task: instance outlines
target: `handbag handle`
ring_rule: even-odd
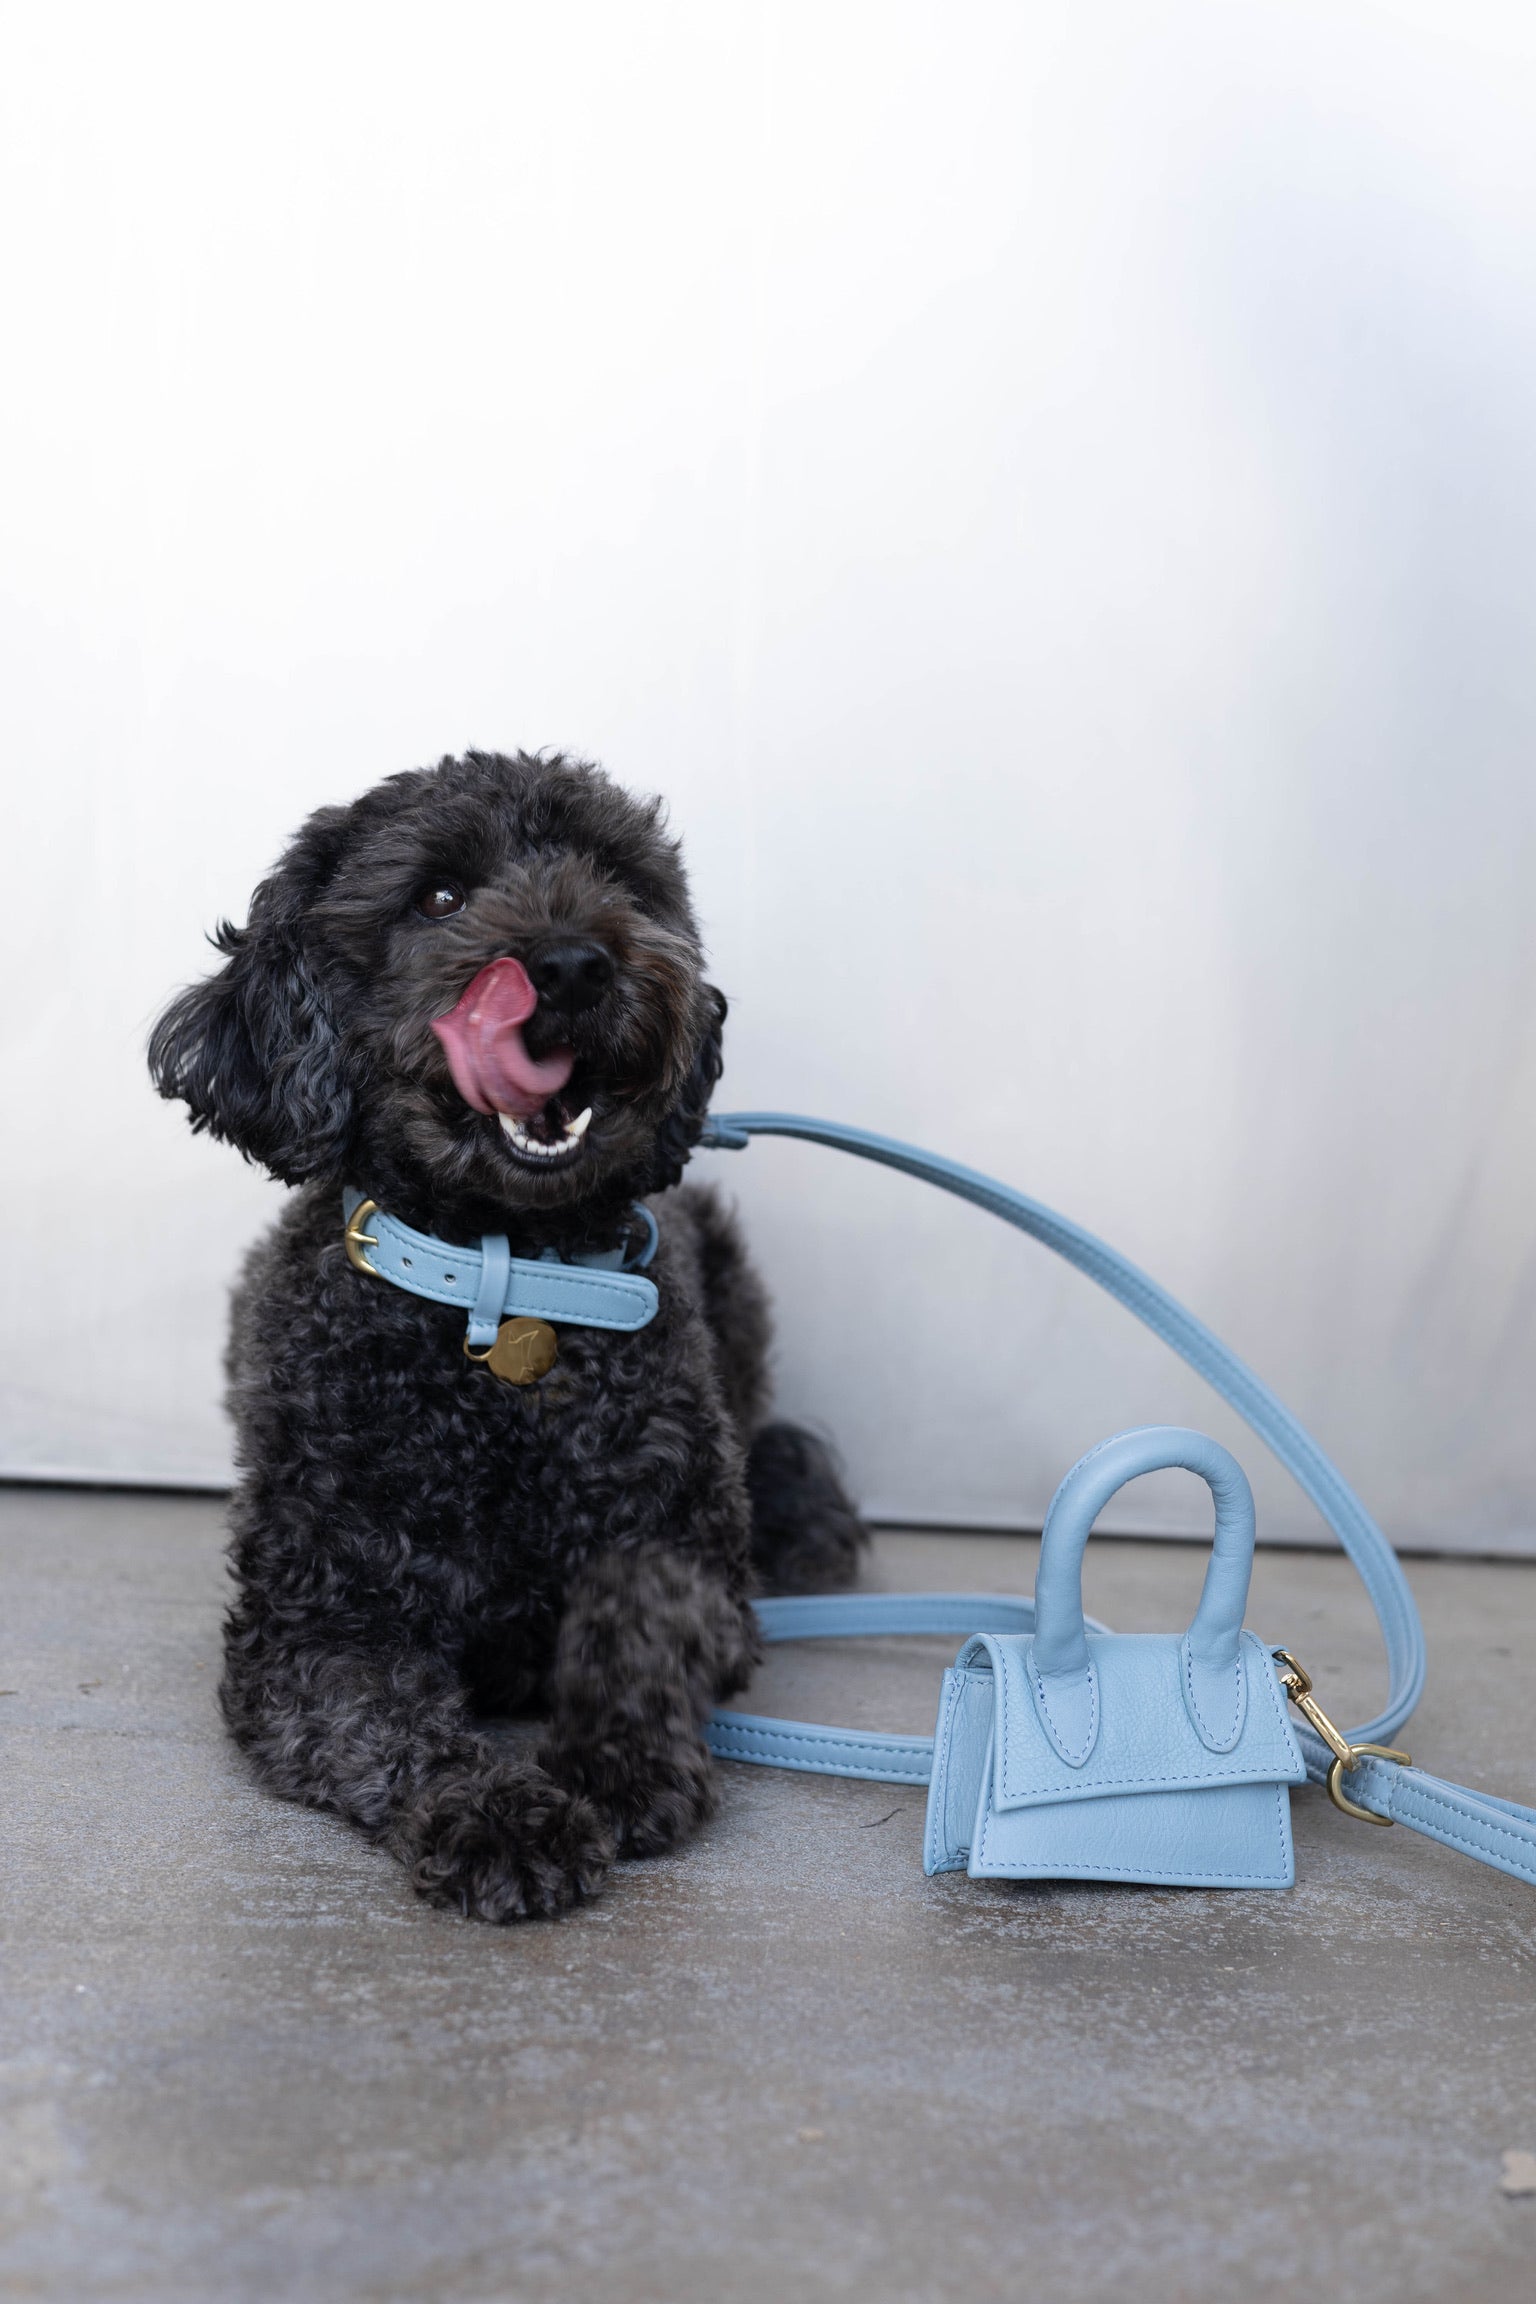
[[[1111,1498],[1131,1480],[1151,1471],[1181,1467],[1196,1474],[1210,1487],[1216,1507],[1213,1546],[1196,1611],[1180,1646],[1180,1684],[1192,1724],[1208,1750],[1231,1751],[1241,1732],[1247,1703],[1239,1642],[1251,1575],[1255,1529],[1252,1489],[1238,1461],[1221,1444],[1192,1429],[1156,1425],[1122,1432],[1102,1442],[1073,1466],[1055,1492],[1045,1519],[1035,1593],[1036,1613],[1031,1686],[1042,1725],[1062,1758],[1075,1767],[1084,1764],[1096,1743],[1099,1714],[1097,1674],[1087,1645],[1082,1602],[1082,1559],[1094,1522]]]

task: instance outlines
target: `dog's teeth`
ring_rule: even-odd
[[[578,1141],[583,1137],[592,1119],[592,1108],[587,1106],[576,1118],[565,1125],[564,1134],[567,1140]]]
[[[520,1119],[505,1112],[498,1112],[498,1121],[509,1142],[521,1154],[545,1160],[564,1158],[575,1150],[591,1116],[589,1109],[572,1128],[567,1130],[564,1138],[548,1143],[532,1135]]]

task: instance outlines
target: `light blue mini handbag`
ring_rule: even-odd
[[[1235,1458],[1195,1431],[1150,1427],[1105,1441],[1072,1468],[1053,1499],[1043,1533],[1032,1634],[978,1632],[943,1679],[929,1797],[924,1865],[929,1872],[966,1868],[975,1877],[1068,1877],[1206,1886],[1284,1888],[1294,1879],[1288,1787],[1307,1778],[1273,1656],[1243,1624],[1255,1538],[1250,1486]],[[1210,1484],[1217,1505],[1213,1552],[1195,1617],[1184,1636],[1087,1632],[1081,1596],[1082,1556],[1095,1516],[1129,1478],[1172,1465],[1195,1471]]]
[[[1289,1789],[1310,1780],[1325,1784],[1337,1807],[1369,1824],[1401,1823],[1536,1885],[1536,1811],[1431,1777],[1390,1743],[1423,1692],[1426,1653],[1417,1609],[1393,1549],[1315,1442],[1257,1377],[1151,1279],[1094,1237],[1008,1187],[913,1147],[831,1123],[778,1113],[712,1117],[702,1142],[736,1150],[760,1133],[803,1137],[900,1169],[984,1207],[1052,1248],[1116,1296],[1210,1382],[1267,1445],[1321,1512],[1366,1583],[1386,1644],[1391,1679],[1384,1712],[1360,1728],[1340,1731],[1316,1701],[1308,1675],[1286,1648],[1271,1648],[1243,1626],[1255,1538],[1252,1490],[1227,1449],[1198,1432],[1160,1426],[1118,1433],[1071,1467],[1048,1508],[1034,1599],[962,1594],[857,1594],[761,1600],[757,1610],[768,1641],[894,1633],[953,1633],[964,1642],[942,1685],[934,1739],[901,1737],[725,1711],[712,1715],[706,1738],[720,1758],[928,1787],[924,1866],[931,1873],[965,1869],[975,1878],[1069,1879],[1230,1888],[1286,1888],[1294,1881]],[[1080,1570],[1093,1521],[1127,1480],[1164,1467],[1185,1467],[1209,1484],[1216,1508],[1213,1549],[1198,1607],[1184,1634],[1116,1635],[1083,1615]]]

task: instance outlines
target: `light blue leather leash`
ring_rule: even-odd
[[[789,1136],[829,1146],[915,1176],[991,1212],[1058,1253],[1114,1296],[1196,1370],[1245,1421],[1313,1502],[1362,1576],[1382,1631],[1389,1667],[1389,1692],[1384,1711],[1362,1727],[1342,1732],[1349,1749],[1380,1746],[1407,1721],[1422,1693],[1427,1659],[1418,1611],[1393,1549],[1341,1475],[1275,1394],[1209,1330],[1147,1275],[1096,1237],[1007,1185],[900,1141],[818,1119],[778,1113],[712,1115],[700,1140],[703,1148],[742,1149],[757,1135]],[[1536,1885],[1536,1811],[1444,1782],[1402,1762],[1360,1755],[1349,1768],[1351,1809],[1381,1823],[1400,1822]],[[851,1594],[762,1600],[756,1604],[765,1639],[773,1641],[880,1634],[1029,1632],[1036,1622],[1033,1599],[961,1594]],[[708,1747],[720,1757],[791,1769],[920,1786],[929,1782],[934,1741],[720,1710],[706,1724]],[[1310,1778],[1322,1783],[1335,1763],[1335,1750],[1312,1727],[1297,1730]],[[1304,1691],[1303,1714],[1332,1728]]]

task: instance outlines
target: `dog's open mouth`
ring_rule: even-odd
[[[566,1164],[578,1156],[593,1116],[590,1102],[570,1117],[570,1105],[576,1100],[569,1096],[555,1096],[534,1115],[522,1116],[498,1109],[497,1116],[502,1133],[515,1153],[546,1165]]]
[[[473,1110],[497,1120],[507,1145],[524,1161],[542,1166],[563,1165],[579,1157],[593,1115],[591,1101],[575,1088],[576,1052],[561,1044],[536,1057],[527,1047],[522,1028],[538,1005],[538,995],[522,963],[508,955],[489,964],[476,975],[451,1011],[434,1019],[431,1026],[444,1049],[456,1089]]]

